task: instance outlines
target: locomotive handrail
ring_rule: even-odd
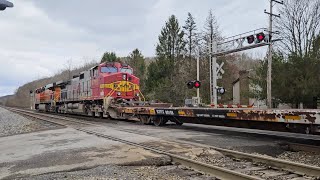
[[[145,98],[141,91],[139,90],[141,89],[138,89],[139,93],[139,95],[140,93],[143,99],[143,102],[145,102]]]

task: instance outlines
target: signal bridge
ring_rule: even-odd
[[[271,36],[266,28],[260,28],[258,29],[233,36],[226,38],[221,42],[217,42],[217,46],[216,51],[212,51],[212,56],[215,57],[224,55],[249,49],[255,48],[267,45],[269,44]],[[278,40],[274,40],[272,41],[276,41]]]
[[[246,50],[255,48],[272,44],[274,42],[280,40],[280,39],[271,40],[272,36],[271,37],[272,32],[268,31],[267,28],[260,28],[255,30],[254,30],[226,38],[221,41],[217,40],[211,44],[210,50],[210,88],[211,104],[217,105],[217,93],[219,93],[218,89],[222,87],[217,87],[217,79],[221,79],[224,72],[222,68],[223,64],[220,65],[216,63],[216,57],[221,56],[228,54]]]

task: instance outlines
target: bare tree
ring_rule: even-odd
[[[72,59],[68,59],[66,62],[66,64],[64,64],[65,68],[68,72],[68,79],[71,79],[71,73],[73,66],[73,64]]]
[[[320,22],[320,0],[285,0],[283,5],[279,10],[282,18],[276,18],[275,23],[275,27],[280,33],[279,37],[283,39],[282,40],[279,46],[280,50],[281,50],[289,54],[293,53],[301,57],[308,54],[312,48],[312,44],[316,36],[319,32]]]
[[[204,27],[203,38],[203,39],[205,42],[205,46],[208,46],[212,51],[213,42],[218,39],[219,35],[219,26],[217,22],[216,18],[213,14],[211,9],[206,19],[206,23]]]

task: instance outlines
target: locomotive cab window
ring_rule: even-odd
[[[98,66],[95,66],[91,68],[90,71],[90,77],[96,77],[98,74]]]
[[[101,73],[113,73],[117,72],[117,68],[115,67],[101,67]]]
[[[97,69],[93,69],[92,72],[92,77],[97,77],[98,75],[98,70]]]
[[[120,72],[132,74],[132,69],[128,68],[122,68],[121,67]]]

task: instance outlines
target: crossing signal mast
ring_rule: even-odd
[[[221,78],[221,76],[224,72],[222,68],[223,64],[219,65],[216,61],[217,57],[232,53],[246,50],[264,46],[269,45],[274,42],[281,39],[277,39],[271,40],[272,34],[265,28],[261,28],[252,31],[246,32],[241,34],[226,38],[222,42],[214,41],[212,47],[213,47],[211,52],[210,50],[210,86],[211,104],[217,106],[217,93],[222,94],[225,92],[224,88],[221,92],[221,87],[217,87],[217,79]]]

